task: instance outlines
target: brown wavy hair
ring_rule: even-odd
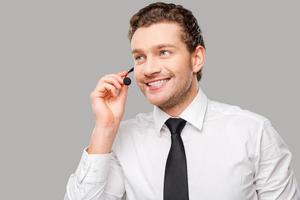
[[[153,24],[163,22],[175,22],[179,24],[182,29],[181,37],[187,48],[190,53],[193,53],[197,46],[200,45],[205,48],[204,40],[203,39],[202,32],[198,24],[197,20],[194,16],[191,11],[187,9],[180,5],[176,5],[171,3],[157,2],[149,5],[141,9],[135,14],[131,17],[130,22],[130,26],[129,30],[128,35],[129,40],[131,41],[133,35],[138,28],[143,27],[147,27]],[[197,74],[197,80],[200,81],[202,74],[202,68]]]

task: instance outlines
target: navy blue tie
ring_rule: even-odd
[[[188,187],[187,168],[185,151],[181,136],[180,134],[186,123],[185,119],[177,118],[169,118],[165,123],[169,129],[171,133],[171,147],[168,156],[165,169],[164,186],[164,200],[188,200],[189,198]]]

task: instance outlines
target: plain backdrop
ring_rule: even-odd
[[[106,1],[48,0],[25,1],[3,0],[0,3],[0,112],[1,184],[0,199],[41,199],[46,200],[63,199],[68,178],[75,170],[79,162],[83,149],[88,143],[94,124],[94,118],[90,103],[89,94],[95,87],[97,82],[103,75],[129,69],[133,63],[130,51],[130,44],[127,38],[130,17],[141,8],[153,1],[118,1],[114,0]],[[285,141],[293,155],[292,166],[300,183],[299,109],[299,89],[300,81],[298,77],[300,64],[299,60],[300,30],[299,21],[300,17],[299,1],[254,0],[250,1],[229,0],[225,1],[197,0],[193,1],[173,1],[191,10],[197,18],[204,35],[207,51],[207,57],[201,86],[210,99],[239,106],[244,109],[261,114],[269,119]],[[128,96],[125,119],[131,118],[139,112],[147,112],[152,110],[153,106],[149,104],[133,81]]]

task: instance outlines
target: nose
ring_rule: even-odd
[[[144,75],[147,76],[152,76],[156,74],[161,72],[161,68],[159,64],[158,63],[155,58],[150,58],[149,56],[146,62],[145,61],[143,68],[142,66],[144,73]]]

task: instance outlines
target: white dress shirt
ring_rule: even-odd
[[[295,176],[291,167],[292,154],[283,140],[267,118],[236,106],[222,103],[208,99],[203,90],[199,87],[198,94],[190,104],[179,116],[187,121],[181,134],[185,149],[187,164],[189,195],[189,200],[300,200],[300,195]],[[112,152],[107,154],[88,154],[85,148],[76,171],[69,178],[66,189],[65,200],[121,200],[123,195],[128,200],[163,200],[163,193],[165,166],[171,143],[171,136],[169,130],[164,123],[170,116],[155,105],[154,110],[148,113],[140,113],[131,119],[122,121],[112,148]]]

